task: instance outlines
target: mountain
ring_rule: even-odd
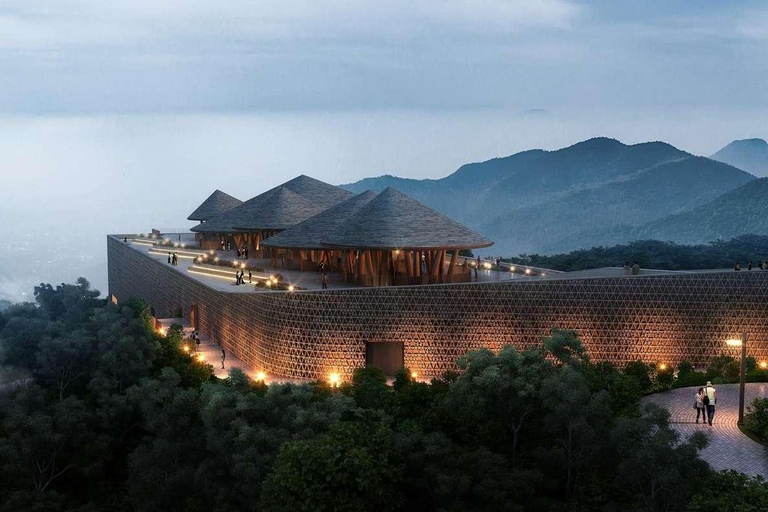
[[[648,223],[638,228],[628,230],[623,238],[629,240],[649,239],[670,240],[680,243],[702,243],[717,240],[725,240],[747,234],[768,235],[768,178],[753,180],[738,188],[730,191],[701,206]]]
[[[13,304],[9,301],[0,299],[0,312],[10,307]]]
[[[714,154],[709,158],[719,161],[727,163],[751,173],[759,177],[764,177],[768,176],[768,144],[764,139],[755,138],[753,139],[735,140]]]
[[[613,227],[625,225],[639,226],[651,221],[697,207],[753,179],[752,175],[726,164],[701,157],[695,157],[664,142],[652,142],[630,145],[608,138],[594,138],[557,151],[529,150],[506,157],[464,165],[447,177],[435,180],[417,180],[386,176],[365,179],[342,187],[354,192],[370,189],[379,191],[391,186],[476,229],[497,243],[489,250],[496,254],[512,254],[520,252],[555,252],[590,246],[601,232],[604,236]]]

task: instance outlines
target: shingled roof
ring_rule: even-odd
[[[301,175],[281,185],[325,209],[336,205],[348,199],[354,195],[353,193],[341,188],[304,175]]]
[[[357,211],[353,218],[322,240],[324,246],[358,248],[385,249],[454,249],[487,247],[494,243],[481,235],[395,189],[389,187]]]
[[[192,231],[223,233],[238,231],[257,230],[281,230],[293,226],[322,211],[323,208],[283,186],[279,186],[245,202],[241,205],[223,214],[192,228]]]
[[[284,248],[305,249],[323,249],[322,239],[346,223],[364,206],[377,196],[375,192],[367,190],[292,227],[265,240],[263,244],[267,246]]]
[[[229,210],[242,204],[242,201],[217,189],[202,203],[201,203],[193,213],[189,215],[188,220],[202,221],[206,221]]]

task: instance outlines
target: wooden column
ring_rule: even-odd
[[[448,275],[451,276],[453,275],[455,271],[455,267],[458,259],[458,249],[453,249],[452,254],[450,262],[448,271]]]

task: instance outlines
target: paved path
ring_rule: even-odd
[[[718,396],[718,401],[712,427],[704,423],[695,424],[696,412],[693,406],[693,398],[699,387],[683,388],[644,397],[643,402],[654,402],[665,407],[670,411],[673,427],[685,436],[700,431],[710,434],[710,444],[701,452],[701,456],[716,470],[734,469],[753,476],[760,475],[768,478],[768,455],[763,446],[750,439],[739,430],[737,425],[739,396],[739,384],[724,384],[715,386]],[[768,397],[768,383],[748,383],[746,387],[745,400],[745,407],[756,397]]]

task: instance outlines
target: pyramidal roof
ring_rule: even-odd
[[[300,249],[323,249],[322,240],[354,217],[360,209],[376,197],[376,192],[367,190],[292,227],[263,241],[264,246]]]
[[[301,175],[281,185],[325,209],[336,205],[355,195],[353,193],[341,188],[304,175]]]
[[[353,217],[332,233],[323,238],[323,245],[339,247],[385,249],[454,249],[489,247],[494,243],[472,230],[395,189],[388,187],[355,213]]]
[[[252,198],[239,206],[210,219],[206,222],[192,228],[192,231],[199,232],[228,233],[239,230],[274,229],[286,229],[314,215],[351,197],[353,193],[305,175],[301,175],[289,181]]]
[[[242,201],[217,189],[188,216],[187,220],[206,221],[229,210],[242,204]]]
[[[241,230],[282,230],[297,224],[322,211],[321,207],[283,186],[279,186],[249,200],[227,212],[206,222],[192,228],[192,231],[225,233]]]

